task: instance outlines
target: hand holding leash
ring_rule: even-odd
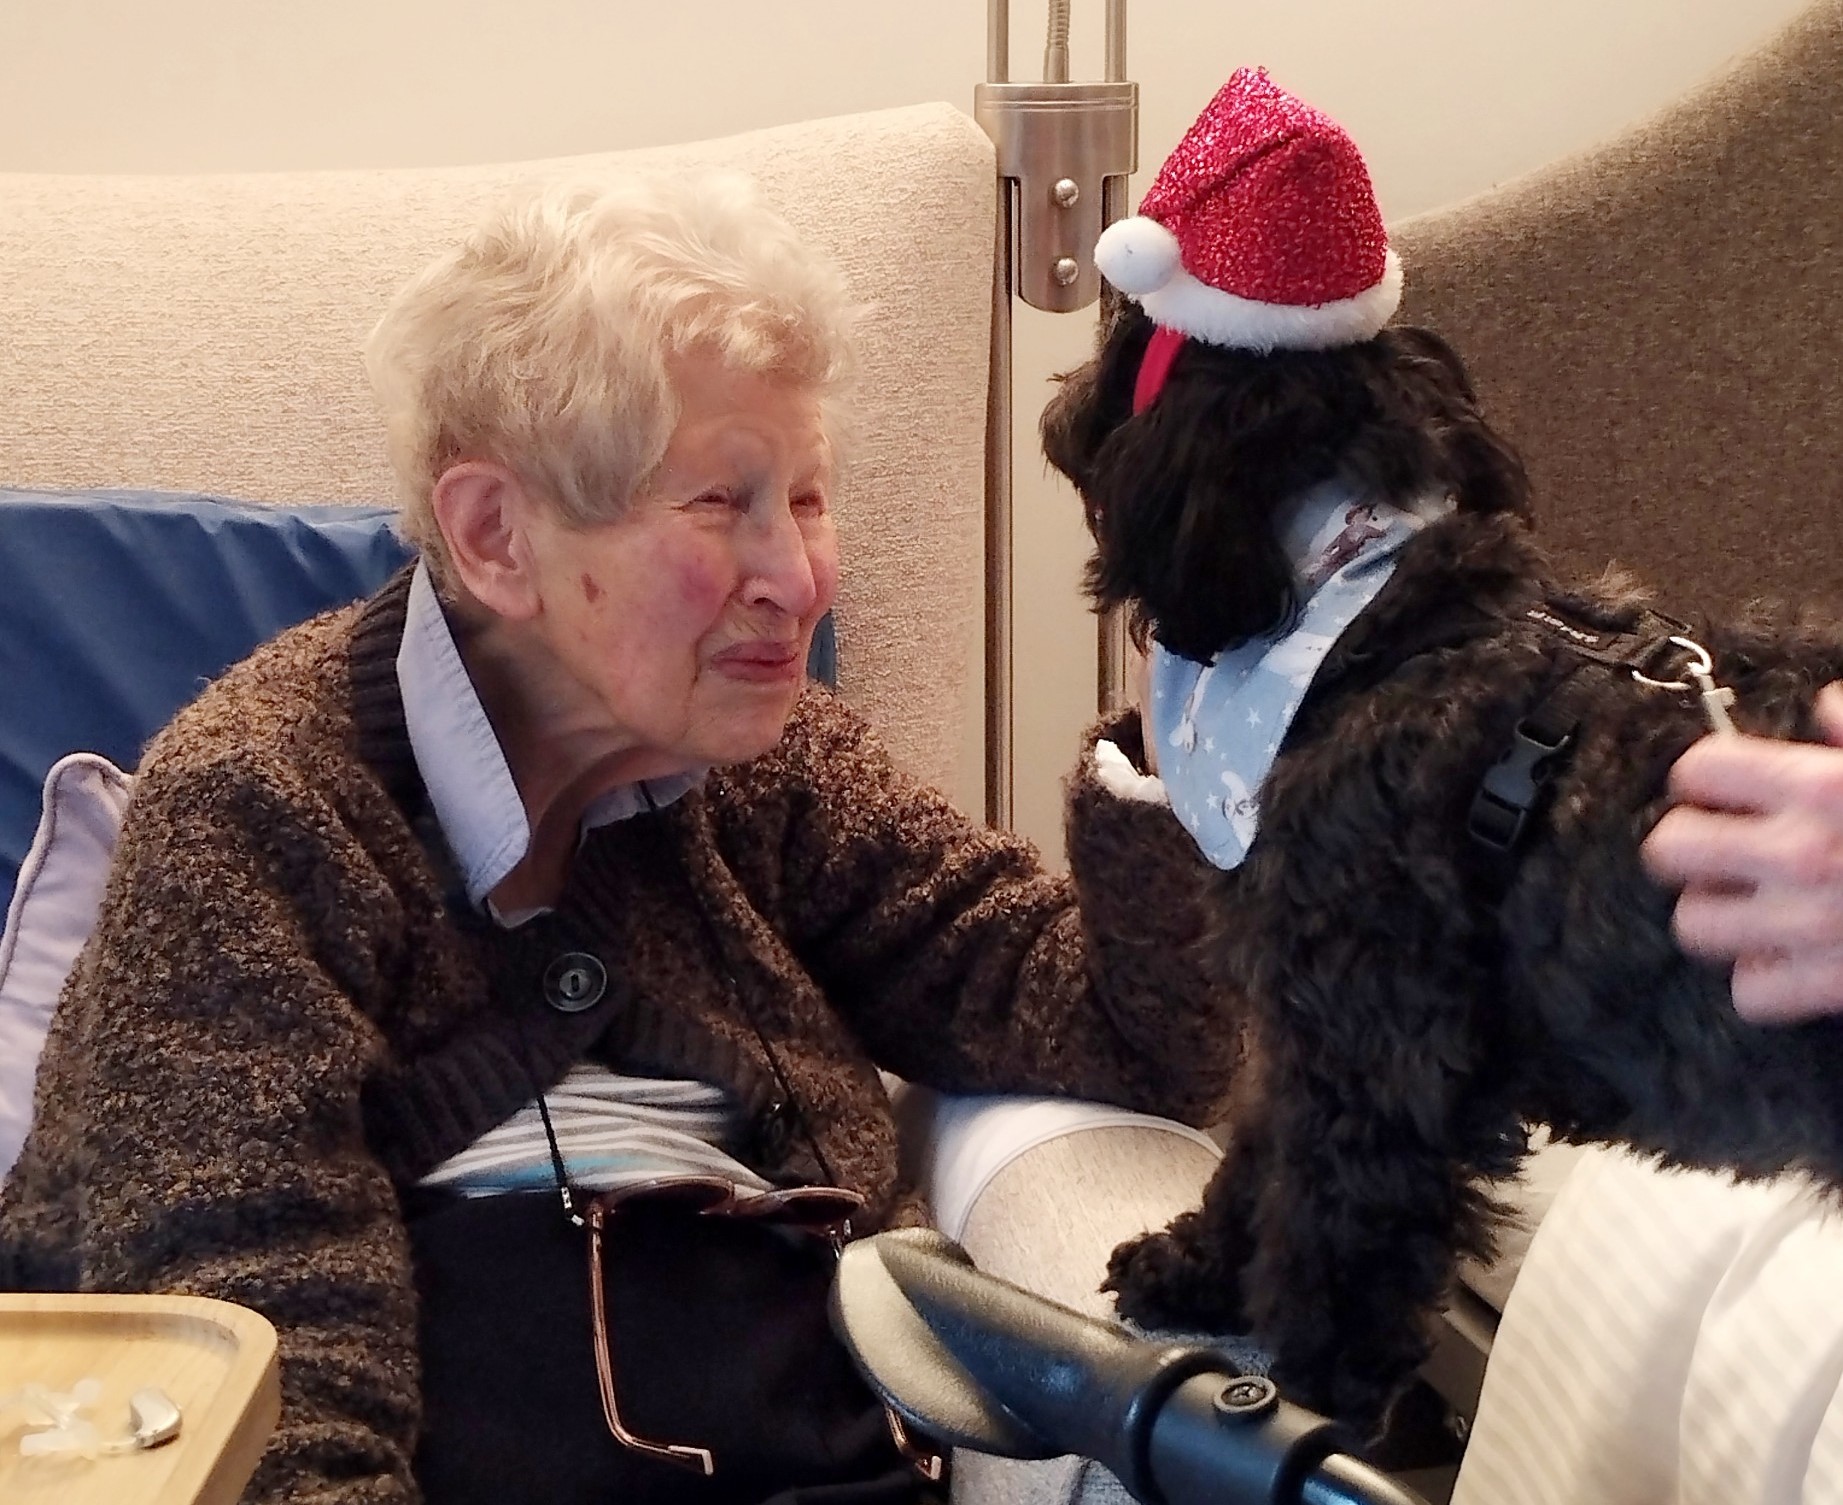
[[[1688,750],[1672,769],[1670,788],[1675,803],[1644,843],[1643,857],[1654,877],[1682,888],[1673,927],[1685,949],[1710,961],[1734,963],[1733,993],[1736,1009],[1754,1021],[1789,1021],[1843,1009],[1843,684],[1827,686],[1815,704],[1817,720],[1828,745],[1739,736],[1706,738]]]

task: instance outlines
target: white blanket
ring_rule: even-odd
[[[1843,1223],[1808,1182],[1795,1178],[1743,1186],[1713,1175],[1657,1171],[1624,1153],[1596,1150],[1584,1155],[1541,1224],[1509,1300],[1493,1347],[1477,1418],[1453,1505],[1839,1505],[1843,1493]]]

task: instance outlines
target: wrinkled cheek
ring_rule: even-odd
[[[714,621],[721,615],[733,585],[729,574],[712,566],[693,561],[679,564],[662,577],[670,581],[668,590],[672,606],[680,621],[700,627]]]
[[[838,552],[835,539],[809,551],[809,562],[815,590],[815,603],[810,615],[814,621],[832,607],[836,600],[840,574]]]

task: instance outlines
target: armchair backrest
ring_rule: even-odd
[[[679,147],[484,167],[166,177],[0,174],[0,329],[5,329],[6,377],[0,384],[0,486],[58,489],[124,487],[213,494],[262,502],[374,504],[391,500],[392,483],[358,355],[364,337],[392,291],[518,182],[659,167],[719,166],[751,172],[794,225],[837,259],[868,311],[864,331],[862,425],[838,508],[845,575],[838,611],[840,690],[865,711],[909,769],[938,784],[954,781],[977,668],[995,172],[988,138],[960,111],[934,104],[833,119]]]
[[[1757,595],[1843,607],[1843,183],[1843,0],[1821,0],[1755,54],[1622,138],[1475,199],[1398,226],[1395,237],[1407,271],[1402,320],[1432,326],[1454,343],[1475,376],[1488,412],[1525,455],[1535,484],[1538,530],[1572,567],[1594,573],[1616,558],[1659,589],[1661,608],[1678,616],[1732,608]]]

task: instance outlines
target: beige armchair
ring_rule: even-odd
[[[0,319],[7,331],[7,375],[0,387],[0,486],[59,488],[124,487],[211,493],[261,502],[389,502],[393,486],[357,352],[389,294],[516,182],[636,168],[720,167],[754,174],[795,226],[838,259],[864,305],[862,435],[839,507],[841,544],[848,565],[838,608],[841,684],[912,770],[937,784],[952,781],[968,704],[963,688],[978,663],[984,434],[995,171],[989,142],[966,115],[939,104],[880,112],[678,147],[469,168],[148,177],[0,174]]]

